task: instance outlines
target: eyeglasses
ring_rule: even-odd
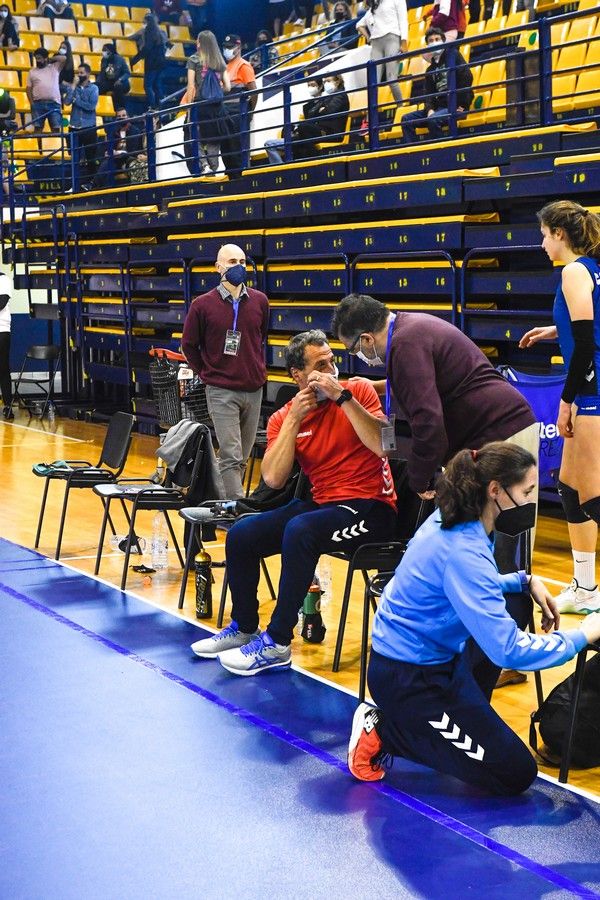
[[[356,349],[357,345],[362,337],[362,333],[361,332],[354,340],[351,345],[347,350],[348,353],[352,355],[356,355],[358,351]]]

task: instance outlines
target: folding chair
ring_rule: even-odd
[[[591,651],[600,652],[600,642],[586,646],[577,656],[577,660],[574,680],[573,680],[571,700],[571,713],[568,727],[564,738],[561,756],[561,760],[558,781],[565,784],[568,780],[572,751],[573,742],[577,720],[579,701],[585,675],[585,666],[587,654]]]
[[[131,513],[128,517],[129,528],[126,543],[121,582],[121,590],[125,589],[131,549],[137,542],[135,523],[138,512],[143,511],[159,512],[163,514],[181,566],[184,569],[184,560],[168,512],[180,510],[189,505],[198,483],[206,457],[206,445],[210,438],[210,433],[207,428],[200,437],[189,485],[186,489],[173,486],[169,469],[165,484],[158,485],[150,481],[140,482],[140,479],[119,479],[110,484],[98,483],[94,488],[94,492],[101,497],[105,506],[105,511],[100,534],[94,574],[99,574],[103,546],[109,515],[111,502],[116,499],[123,503],[132,503]]]
[[[44,401],[40,417],[44,417],[53,394],[54,382],[60,365],[61,355],[60,347],[56,345],[32,345],[27,349],[22,366],[14,386],[13,396],[10,407],[10,412],[15,401],[18,401],[19,407],[27,410],[30,416],[32,415],[33,401],[27,399],[19,392],[22,386],[34,385],[41,391]],[[36,371],[31,371],[31,366],[42,362],[47,364],[48,372],[47,376]]]
[[[94,465],[86,460],[61,460],[61,466],[40,464],[33,469],[35,476],[46,478],[34,547],[38,548],[40,539],[50,481],[57,480],[65,482],[65,489],[55,555],[55,560],[59,559],[70,491],[74,489],[92,489],[100,483],[108,484],[115,483],[124,468],[130,445],[134,419],[133,415],[118,411],[110,419],[98,463]],[[114,535],[115,530],[111,519],[110,525]]]

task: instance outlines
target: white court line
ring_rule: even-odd
[[[22,425],[11,422],[3,422],[4,427],[17,428],[29,431],[31,434],[43,436],[47,438],[50,437],[54,437],[60,440],[82,443],[92,443],[92,440],[80,439],[68,436],[36,429],[30,429],[29,426]]]

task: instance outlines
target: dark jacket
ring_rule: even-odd
[[[319,119],[317,124],[323,134],[336,134],[344,132],[346,128],[346,122],[349,109],[348,95],[344,91],[340,91],[332,94],[322,94],[303,105],[303,112],[305,121]]]
[[[20,44],[20,40],[15,22],[12,18],[4,20],[4,25],[0,37],[0,46],[5,47],[12,45],[19,48]]]
[[[116,53],[109,57],[102,59],[100,73],[97,81],[100,92],[101,93],[111,90],[114,84],[118,82],[125,84],[129,81],[130,75],[130,70],[128,65],[123,57]]]
[[[124,141],[125,147],[121,148],[122,140],[119,133],[122,127],[119,120],[111,122],[107,127],[108,136],[113,140],[115,153],[121,149],[125,149],[127,157],[135,156],[143,151],[143,135],[141,131],[135,124],[129,123]]]
[[[433,60],[426,71],[425,84],[425,105],[427,110],[431,109],[435,110],[449,107],[448,93],[448,54],[445,49],[438,61]],[[473,77],[470,68],[458,50],[455,52],[456,76],[456,105],[466,110],[470,108],[474,96],[472,88]]]

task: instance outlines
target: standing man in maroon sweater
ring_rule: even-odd
[[[215,265],[222,279],[216,288],[194,299],[185,321],[182,340],[182,349],[192,369],[206,385],[207,401],[219,446],[219,463],[227,498],[234,499],[244,496],[242,482],[246,463],[254,442],[260,415],[263,387],[266,381],[265,348],[268,330],[269,306],[267,297],[261,292],[246,287],[246,258],[242,248],[230,243],[220,248]]]

